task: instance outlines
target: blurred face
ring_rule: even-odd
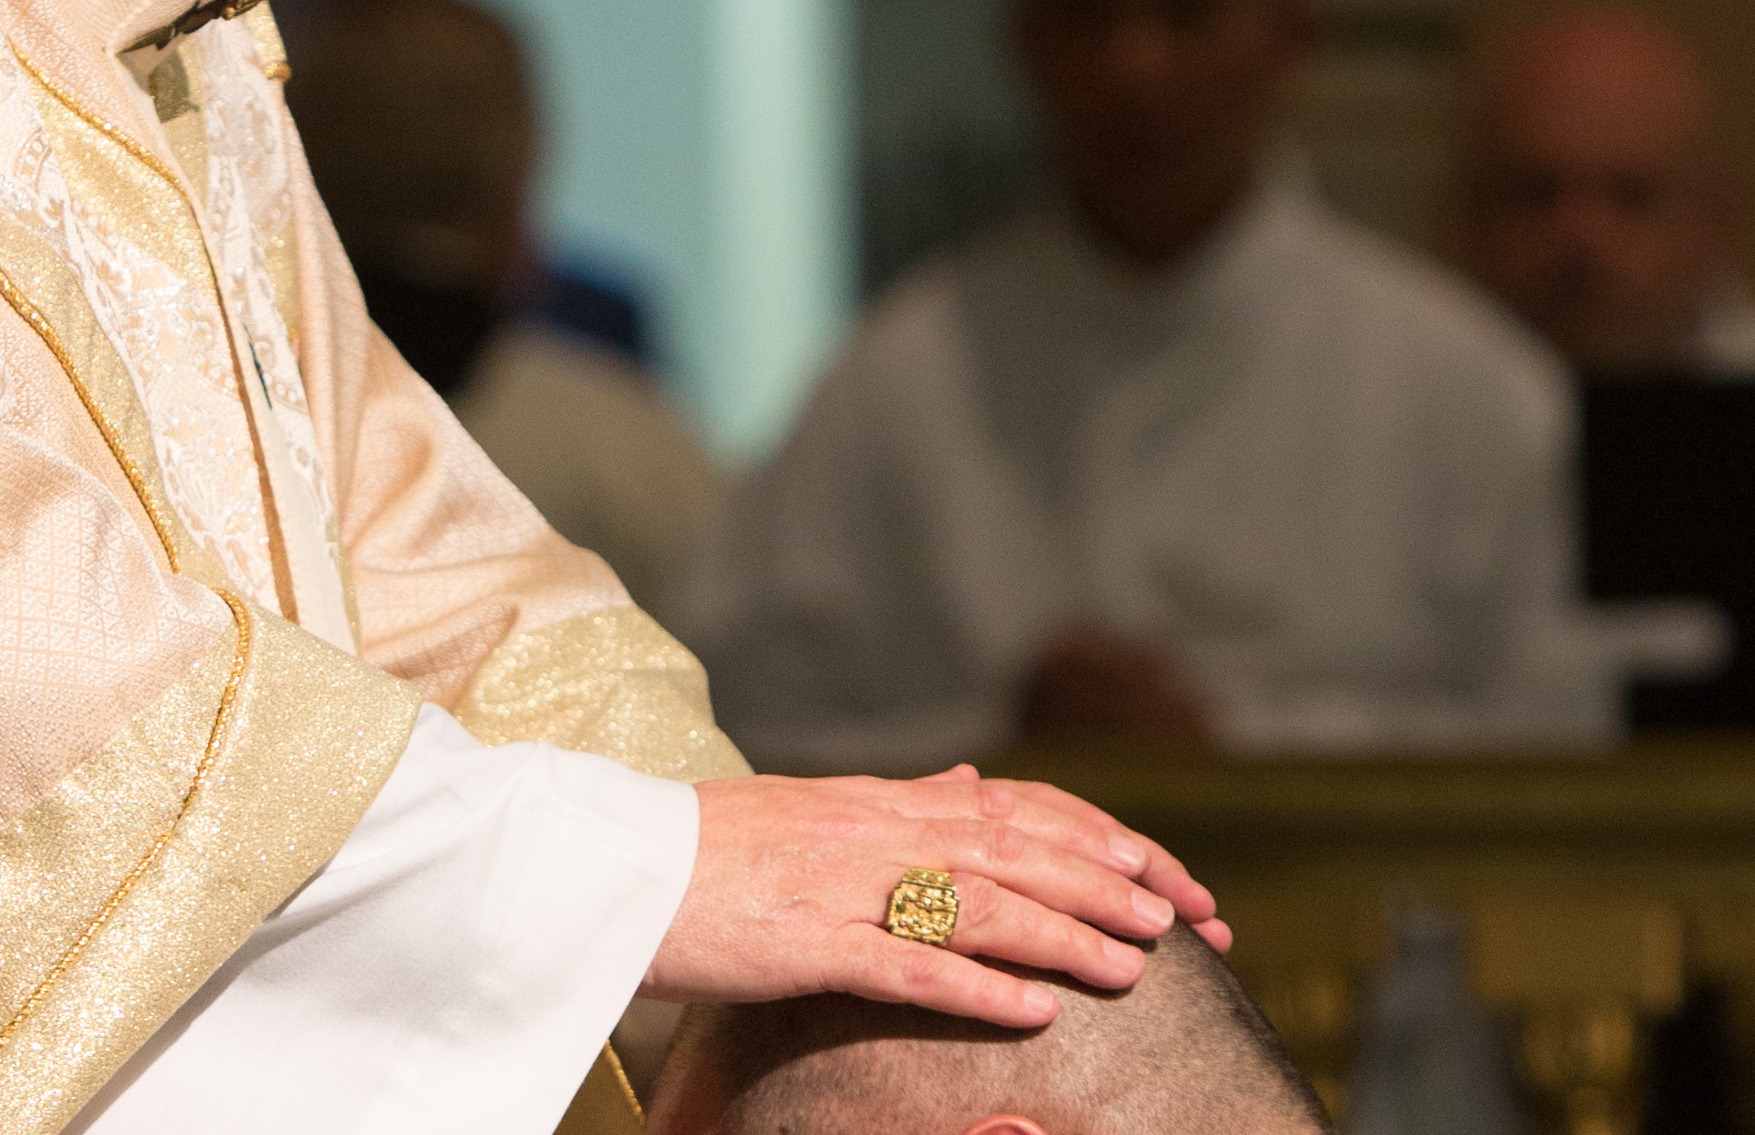
[[[1497,76],[1484,104],[1470,179],[1469,223],[1465,252],[1475,273],[1580,367],[1615,368],[1683,361],[1707,297],[1730,274],[1734,232],[1729,210],[1709,168],[1706,97],[1691,75],[1605,44],[1581,42],[1513,64]]]
[[[1099,234],[1131,258],[1150,261],[1171,257],[1204,234],[1246,182],[1278,110],[1287,76],[1306,52],[1311,35],[1306,19],[1291,0],[1023,0],[1018,27],[1023,58],[1048,116],[1062,175]]]

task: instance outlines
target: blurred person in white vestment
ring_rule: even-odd
[[[1467,127],[1458,178],[1458,250],[1466,267],[1585,373],[1678,367],[1709,375],[1744,376],[1755,372],[1755,298],[1740,276],[1745,224],[1742,189],[1726,155],[1707,67],[1697,50],[1651,14],[1613,4],[1577,4],[1504,31],[1484,45],[1466,73]]]
[[[1749,657],[1735,645],[1746,637],[1745,554],[1724,533],[1738,531],[1736,493],[1717,501],[1714,494],[1745,479],[1738,465],[1754,407],[1747,383],[1755,373],[1755,298],[1741,275],[1746,221],[1743,189],[1725,146],[1719,105],[1706,61],[1676,30],[1647,11],[1613,3],[1571,3],[1500,28],[1479,43],[1464,71],[1464,129],[1453,193],[1455,249],[1463,266],[1560,352],[1579,382],[1581,526],[1592,593],[1613,604],[1614,617],[1632,615],[1628,677],[1643,680],[1627,695],[1627,718],[1634,729],[1736,728],[1747,713]]]
[[[731,733],[769,767],[898,769],[1029,737],[1199,738],[1238,748],[1448,747],[1603,736],[1616,728],[1616,694],[1579,636],[1566,517],[1569,420],[1556,361],[1469,284],[1341,219],[1320,200],[1301,161],[1273,141],[1286,92],[1314,46],[1315,18],[1299,0],[1019,0],[1015,44],[1046,115],[1061,193],[973,246],[920,267],[872,309],[774,464],[742,494],[668,610],[680,634],[716,668],[715,701]]]

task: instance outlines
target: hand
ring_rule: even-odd
[[[1097,630],[1081,629],[1066,632],[1050,646],[1025,683],[1020,708],[1020,725],[1025,735],[1053,740],[1098,736],[1154,741],[1202,739],[1211,731],[1206,708],[1187,681],[1156,651]]]
[[[1230,931],[1214,918],[1214,900],[1168,852],[1082,801],[1049,786],[982,779],[968,768],[919,781],[897,782],[860,778],[814,780],[756,777],[699,784],[701,839],[694,878],[641,991],[651,998],[696,1001],[754,1001],[833,991],[917,1005],[1015,1027],[1038,1027],[1053,1020],[1059,1005],[1047,989],[971,960],[978,955],[1064,973],[1101,988],[1127,988],[1144,973],[1142,952],[1103,933],[1150,939],[1166,932],[1177,910],[1219,948],[1229,948]],[[945,949],[899,939],[882,928],[890,892],[911,866],[951,871],[962,903],[956,932]]]

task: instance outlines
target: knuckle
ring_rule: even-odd
[[[1053,936],[1059,947],[1067,957],[1089,957],[1101,949],[1100,933],[1074,919],[1064,917],[1059,919]]]
[[[849,807],[830,807],[808,818],[801,826],[809,837],[819,846],[835,844],[848,844],[857,845],[867,842],[871,829],[871,816],[861,809]]]
[[[972,977],[967,994],[971,1007],[982,1016],[991,1018],[1004,1012],[1017,1000],[1012,988],[1012,979],[996,971],[983,967]]]
[[[1016,794],[1010,782],[987,780],[974,784],[978,813],[985,819],[1003,821],[1011,819],[1015,815],[1017,803]]]
[[[941,976],[944,957],[933,947],[909,943],[899,943],[906,948],[900,950],[895,961],[897,975],[903,988],[918,993],[938,984]]]
[[[991,880],[980,876],[971,876],[957,879],[958,918],[960,926],[965,928],[986,926],[998,915],[1002,902],[1001,888]]]
[[[870,775],[860,775],[845,778],[845,787],[860,796],[881,796],[893,794],[897,789],[896,783]]]
[[[833,992],[861,993],[876,990],[889,963],[886,953],[887,941],[881,937],[856,933],[853,928],[848,928],[824,959],[823,989]]]
[[[1007,824],[989,824],[985,835],[983,852],[986,862],[992,867],[1011,867],[1019,863],[1025,855],[1027,840],[1023,834]]]

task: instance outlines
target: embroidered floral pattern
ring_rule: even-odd
[[[168,233],[191,224],[188,206],[171,194],[132,194],[110,174],[135,160],[99,151],[109,142],[87,138],[57,154],[57,127],[70,128],[72,112],[31,101],[31,79],[9,52],[0,52],[0,207],[39,236],[73,269],[102,329],[127,365],[152,428],[169,501],[195,541],[211,553],[242,592],[270,610],[281,607],[263,481],[242,382],[260,382],[272,422],[256,422],[264,440],[288,454],[295,476],[277,479],[274,485],[287,540],[322,550],[330,590],[339,593],[340,561],[333,502],[319,462],[315,434],[272,260],[286,255],[292,220],[292,187],[283,115],[256,59],[256,42],[244,26],[221,22],[193,37],[180,54],[188,69],[176,111],[198,114],[205,148],[200,161],[183,164],[205,183],[192,186],[208,259],[179,263]],[[279,501],[290,490],[302,500]]]

